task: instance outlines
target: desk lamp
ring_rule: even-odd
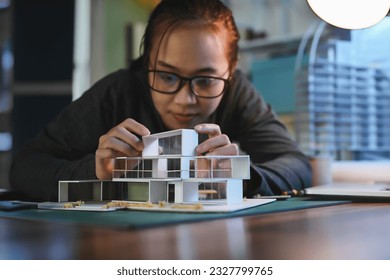
[[[310,7],[317,16],[328,23],[337,27],[345,29],[363,29],[374,25],[381,21],[390,11],[390,0],[307,0]]]

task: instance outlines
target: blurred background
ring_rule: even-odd
[[[352,31],[335,28],[318,19],[304,0],[223,0],[232,10],[241,34],[239,67],[243,70],[286,125],[307,155],[312,156],[329,156],[336,160],[388,159],[390,152],[390,113],[387,108],[390,104],[389,59],[390,42],[388,18],[375,27],[362,30]],[[27,139],[33,136],[58,114],[63,107],[78,97],[95,82],[110,72],[127,66],[129,60],[139,55],[139,46],[148,16],[159,0],[0,0],[0,188],[9,189],[8,173],[13,155]]]

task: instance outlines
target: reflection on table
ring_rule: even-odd
[[[323,207],[236,218],[189,223],[138,230],[125,230],[60,223],[27,221],[19,219],[0,218],[0,259],[390,259],[390,248],[387,244],[387,238],[390,234],[390,203],[351,203],[341,205]]]

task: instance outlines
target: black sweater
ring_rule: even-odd
[[[96,83],[81,97],[69,105],[33,139],[22,148],[14,159],[10,174],[10,181],[13,189],[21,192],[35,200],[57,200],[59,180],[71,180],[96,179],[95,170],[95,152],[98,146],[99,137],[127,118],[132,118],[146,126],[152,134],[167,130],[154,106],[140,63],[135,61],[130,68],[112,73]],[[218,108],[209,118],[208,123],[215,123],[220,126],[222,133],[227,134],[232,142],[239,144],[241,150],[250,155],[251,163],[251,180],[244,185],[244,197],[251,197],[256,194],[269,195],[309,187],[311,183],[311,170],[307,159],[297,148],[284,126],[275,116],[270,108],[240,71],[236,71],[230,84]]]

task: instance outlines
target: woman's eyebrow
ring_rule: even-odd
[[[208,73],[213,74],[217,73],[217,71],[215,68],[211,67],[206,67],[198,69],[192,73],[193,75],[202,74]],[[174,66],[163,61],[158,61],[157,64],[162,67],[167,68],[173,72],[177,73],[178,71],[180,74],[180,69]]]

